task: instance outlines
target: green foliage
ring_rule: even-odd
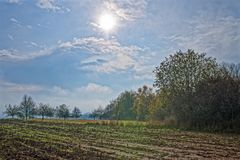
[[[196,126],[200,128],[207,127],[217,128],[224,130],[228,129],[233,130],[240,130],[240,124],[239,126],[240,118],[240,64],[236,65],[237,64],[225,64],[220,68],[222,73],[215,77],[206,79],[206,80],[201,82],[198,86],[196,91],[194,101],[197,108],[192,114],[193,118],[192,126]]]
[[[74,108],[72,112],[72,116],[77,119],[78,118],[80,118],[81,114],[81,112],[79,108],[75,107]]]
[[[167,95],[163,92],[159,92],[161,93],[155,93],[151,101],[149,109],[149,119],[153,121],[156,120],[164,121],[165,119],[169,117],[170,113],[168,106],[168,95]]]
[[[107,119],[124,120],[128,120],[135,119],[135,116],[133,107],[136,94],[135,92],[131,91],[126,91],[122,93],[116,98],[116,99],[112,101],[107,105],[103,111],[103,118]]]
[[[68,107],[64,104],[61,105],[56,108],[56,113],[57,117],[65,119],[69,117],[69,111]]]
[[[158,87],[158,92],[161,92],[167,96],[168,102],[167,106],[170,110],[170,111],[180,124],[184,124],[188,123],[191,117],[191,113],[194,109],[193,107],[194,98],[193,96],[196,90],[197,84],[207,78],[210,78],[214,76],[218,73],[218,65],[216,62],[216,60],[210,57],[206,57],[206,54],[200,54],[196,53],[192,50],[188,50],[188,51],[184,53],[180,51],[161,62],[159,67],[154,70],[155,76],[155,81],[154,86]]]
[[[139,88],[136,94],[135,100],[134,103],[134,111],[136,114],[136,119],[139,120],[146,120],[150,117],[148,117],[149,113],[149,110],[151,102],[153,99],[154,95],[151,88],[149,88],[145,85],[141,88]]]
[[[171,55],[163,61],[154,69],[155,79],[154,85],[158,91],[155,93],[146,86],[138,89],[137,92],[130,92],[126,91],[122,93],[105,108],[103,114],[104,118],[117,120],[122,119],[151,120],[151,121],[160,120],[164,122],[170,122],[174,124],[177,122],[177,124],[184,127],[197,128],[209,128],[221,130],[226,129],[235,130],[240,130],[240,64],[227,64],[219,65],[214,58],[205,56],[207,55],[197,53],[192,50],[188,50],[185,52],[180,51],[173,55]]]
[[[202,54],[196,53],[192,50],[188,50],[188,51],[184,53],[184,52],[180,51],[173,55],[171,55],[162,62],[160,64],[154,71],[155,75],[155,81],[154,85],[158,88],[159,91],[165,90],[163,91],[169,91],[171,95],[172,94],[178,94],[180,93],[191,94],[193,93],[195,88],[198,83],[199,82],[207,78],[209,78],[217,74],[218,70],[218,65],[215,59],[214,59],[210,57],[206,57],[206,54]]]
[[[225,63],[221,65],[217,63],[215,59],[211,57],[207,57],[206,54],[200,54],[193,51],[195,50],[188,50],[185,52],[179,51],[168,57],[157,66],[154,71],[155,77],[154,85],[156,92],[145,85],[136,91],[123,91],[117,98],[113,100],[104,108],[100,106],[92,112],[90,116],[94,119],[99,119],[118,120],[109,122],[109,124],[117,123],[121,125],[125,125],[128,123],[118,123],[119,120],[129,120],[148,121],[152,122],[159,121],[163,124],[168,124],[177,125],[188,128],[223,130],[240,131],[240,64],[229,64]],[[10,105],[6,106],[5,114],[12,117],[16,116],[27,119],[36,115],[42,116],[42,119],[53,116],[54,112],[57,117],[66,119],[70,116],[68,107],[64,103],[55,109],[51,108],[49,105],[40,103],[39,107],[36,109],[35,104],[30,96],[25,95],[19,107]],[[81,115],[81,110],[75,107],[71,116],[78,119]],[[108,121],[101,121],[101,123],[108,123]]]
[[[123,119],[128,120],[133,119],[134,116],[133,109],[135,94],[134,92],[130,91],[126,91],[120,94],[120,95],[115,102],[116,102],[114,110],[115,119]]]

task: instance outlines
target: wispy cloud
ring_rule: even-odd
[[[43,49],[35,52],[27,53],[29,54],[19,52],[18,50],[8,49],[4,49],[0,50],[0,61],[21,61],[33,59],[39,57],[48,55],[52,54],[53,49],[49,48],[50,49]]]
[[[143,63],[143,59],[139,58],[139,56],[145,52],[149,52],[146,48],[142,48],[134,45],[126,46],[121,45],[116,39],[112,39],[108,40],[101,38],[91,37],[87,37],[89,38],[81,38],[77,39],[77,38],[73,39],[73,41],[64,42],[59,45],[60,48],[65,49],[81,49],[89,51],[93,55],[89,58],[81,61],[80,69],[86,69],[95,71],[100,72],[109,73],[117,71],[123,71],[129,69],[134,69],[139,63]]]
[[[12,17],[11,19],[10,17],[10,21],[17,26],[21,28],[30,29],[32,29],[32,26],[30,25],[26,25],[24,24],[20,21],[15,18]]]
[[[53,54],[57,50],[63,52],[67,52],[66,50],[78,49],[87,51],[90,53],[90,57],[81,61],[81,69],[94,70],[98,72],[102,72],[109,73],[114,72],[118,70],[125,70],[133,67],[138,61],[137,55],[138,56],[147,50],[134,45],[126,46],[121,45],[116,39],[106,40],[102,38],[90,37],[86,38],[74,38],[73,41],[62,42],[56,47],[48,48],[29,53],[23,53],[17,50],[9,49],[4,49],[0,50],[0,60],[11,61],[19,61],[28,60],[36,58],[43,56],[47,56]],[[38,45],[34,42],[28,42],[28,45],[34,46]],[[96,61],[98,62],[94,65],[91,64]]]
[[[0,50],[0,61],[19,61],[30,60],[36,58],[53,54],[57,51],[61,53],[68,52],[72,50],[76,53],[76,49],[83,52],[79,52],[83,54],[86,50],[88,54],[88,58],[82,59],[77,66],[78,69],[102,73],[125,72],[130,71],[134,73],[133,77],[142,77],[143,78],[150,77],[151,70],[147,71],[150,67],[153,68],[153,66],[148,64],[153,56],[151,53],[150,49],[146,48],[142,48],[138,46],[132,45],[127,46],[120,43],[115,39],[107,39],[92,37],[85,38],[75,38],[71,41],[63,42],[59,42],[58,46],[46,49],[42,49],[38,51],[29,53],[22,53],[16,50],[8,49],[4,49]],[[28,42],[28,45],[35,46],[40,46],[34,42]]]
[[[1,89],[0,98],[0,111],[2,111],[4,110],[3,106],[6,104],[19,104],[21,99],[24,94],[35,95],[45,90],[45,88],[39,85],[31,84],[23,84],[17,83],[1,80],[0,81],[0,91]]]
[[[50,89],[51,90],[49,91],[55,95],[62,96],[68,96],[71,92],[70,91],[59,86],[54,86],[54,87]]]
[[[42,91],[44,88],[40,86],[36,85],[26,84],[20,84],[9,82],[4,81],[0,80],[0,87],[3,92],[4,90],[4,93],[10,93],[8,92],[15,93],[27,93]]]
[[[48,87],[34,84],[23,84],[10,82],[8,81],[0,80],[0,89],[6,93],[10,93],[8,92],[15,93],[32,93],[41,91],[59,96],[67,96],[74,95],[78,94],[78,95],[83,93],[86,94],[100,94],[100,95],[104,94],[108,94],[112,93],[112,89],[109,87],[108,86],[94,83],[89,83],[83,86],[78,87],[71,89],[66,89],[59,86]]]
[[[56,12],[57,11],[64,12],[68,12],[72,11],[68,8],[61,6],[58,4],[57,4],[56,0],[38,0],[36,4],[36,6],[42,9],[44,9],[48,11],[52,11]]]
[[[111,98],[112,89],[108,86],[94,83],[89,83],[85,85],[71,89],[67,89],[60,86],[52,86],[52,87],[33,84],[24,84],[16,83],[0,80],[0,89],[5,94],[0,96],[0,106],[5,106],[4,104],[12,103],[10,104],[16,103],[16,104],[20,103],[21,97],[25,94],[31,95],[37,103],[41,102],[48,103],[48,102],[53,105],[58,105],[64,103],[72,107],[77,105],[79,107],[85,112],[98,107],[100,105],[106,105]]]
[[[111,31],[112,32],[116,31],[116,28],[118,28],[126,25],[126,22],[130,22],[135,21],[142,18],[146,17],[146,9],[148,4],[148,0],[106,0],[102,0],[101,6],[100,4],[98,13],[101,14],[110,14],[116,20],[117,24],[115,27],[115,30]],[[94,28],[94,31],[102,31],[102,28],[97,19],[89,24]]]
[[[56,11],[61,9],[57,4],[56,6],[55,0],[38,0],[37,4],[36,2],[36,6],[37,6],[42,9],[51,10],[49,11],[53,10],[51,11]]]
[[[145,12],[147,5],[147,0],[111,0],[106,0],[108,1],[104,1],[104,4],[105,8],[119,17],[123,20],[132,21],[145,16]]]
[[[9,34],[8,37],[10,40],[14,40],[14,37],[13,36]]]
[[[15,23],[19,23],[19,21],[17,19],[13,18],[10,19],[10,20]]]
[[[112,89],[107,86],[94,83],[88,83],[87,85],[76,89],[76,91],[81,92],[86,92],[94,94],[98,93],[96,94],[108,94],[112,93]]]
[[[8,3],[17,4],[18,4],[22,1],[20,0],[7,0]]]
[[[183,49],[192,48],[200,52],[205,52],[212,56],[217,57],[219,61],[231,61],[235,60],[240,59],[240,52],[239,54],[240,46],[240,19],[231,16],[225,17],[220,17],[210,18],[205,16],[201,16],[196,20],[192,20],[187,23],[191,26],[193,26],[189,33],[182,35],[181,33],[177,35],[173,35],[168,38],[180,48]]]
[[[36,49],[45,50],[43,49],[47,50],[45,45],[37,43],[38,42],[30,41],[24,41],[24,45],[25,43],[27,47]]]
[[[0,50],[0,60],[21,60],[25,59],[25,56],[16,54],[17,51],[16,50],[8,49],[9,50],[5,49],[1,49],[3,50]]]

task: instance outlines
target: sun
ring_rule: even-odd
[[[109,32],[113,30],[116,26],[116,19],[113,15],[108,13],[106,13],[102,14],[99,18],[99,28],[103,29],[105,32]]]

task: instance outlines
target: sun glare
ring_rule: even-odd
[[[99,27],[105,31],[108,32],[112,30],[113,30],[116,25],[116,19],[113,15],[109,14],[105,14],[107,13],[103,14],[99,17]]]

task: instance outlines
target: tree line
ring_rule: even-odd
[[[117,98],[109,102],[108,106],[96,108],[89,116],[94,119],[126,120],[155,121],[172,122],[177,125],[189,128],[216,130],[229,130],[240,131],[240,63],[236,64],[222,63],[217,63],[216,59],[208,56],[204,53],[198,53],[190,49],[185,52],[179,51],[167,57],[153,70],[154,78],[153,88],[149,87],[145,85],[135,91],[131,90],[122,92]],[[69,117],[78,118],[82,115],[79,108],[75,107],[71,113],[65,103],[54,108],[46,104],[41,103],[37,106],[30,96],[25,95],[20,105],[7,105],[5,113],[10,116],[15,117],[15,116],[27,119],[36,116],[40,116],[44,119],[46,117],[56,117],[65,119]]]
[[[36,117],[37,116],[41,117],[42,119],[47,118],[45,117],[51,118],[53,117],[66,119],[67,118],[80,118],[81,114],[81,110],[77,107],[74,107],[74,108],[71,113],[69,109],[69,108],[66,104],[62,104],[58,106],[54,107],[52,107],[48,104],[39,103],[38,105],[34,102],[31,96],[25,95],[24,95],[20,105],[13,105],[9,104],[5,106],[5,111],[4,113],[8,116],[12,117],[13,118],[17,117],[20,118],[27,120],[27,119]]]
[[[124,91],[115,99],[111,101],[105,108],[99,108],[93,111],[92,115],[101,119],[128,120],[149,120],[174,121],[176,125],[190,128],[219,130],[240,130],[240,63],[236,64],[223,63],[219,64],[215,58],[209,57],[204,53],[197,53],[193,50],[188,50],[185,52],[179,51],[174,54],[167,57],[154,70],[155,79],[153,85],[154,89],[150,88],[145,85],[136,91]]]

